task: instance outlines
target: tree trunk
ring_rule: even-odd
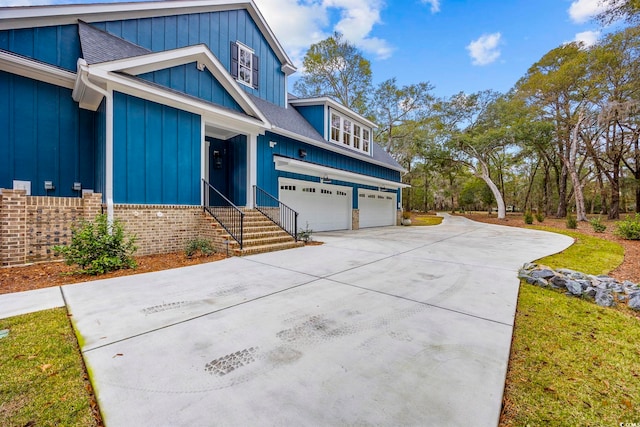
[[[608,219],[612,220],[619,219],[620,209],[620,188],[619,165],[615,164],[614,163],[610,183],[611,200],[609,212]]]
[[[558,184],[558,197],[559,197],[557,210],[556,217],[560,218],[564,218],[567,214],[567,192],[568,172],[565,164],[562,164],[561,172]]]
[[[506,208],[504,200],[500,191],[498,187],[491,179],[489,175],[489,171],[487,166],[485,162],[478,160],[481,168],[479,172],[480,178],[484,180],[489,187],[496,201],[498,210],[498,219],[506,219]]]
[[[578,134],[581,123],[584,119],[584,115],[580,111],[577,122],[573,129],[571,136],[569,155],[568,159],[563,156],[562,159],[565,164],[570,175],[573,186],[574,197],[576,206],[576,216],[578,221],[587,221],[582,188],[582,183],[580,180],[576,167],[578,140]]]

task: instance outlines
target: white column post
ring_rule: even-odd
[[[254,208],[253,193],[253,188],[257,183],[257,134],[249,134],[247,137],[247,183],[246,206],[249,208]]]

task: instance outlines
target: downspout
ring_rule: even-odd
[[[80,80],[89,88],[101,94],[105,97],[106,104],[105,121],[105,196],[107,207],[107,218],[109,223],[113,223],[114,215],[113,190],[113,97],[112,92],[105,90],[91,82],[88,78],[87,62],[83,59],[79,57],[78,62],[78,67],[80,74]]]

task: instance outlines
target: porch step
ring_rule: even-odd
[[[243,226],[244,230],[243,237],[243,248],[240,250],[239,243],[229,236],[220,223],[208,214],[204,214],[210,218],[213,226],[217,228],[224,237],[225,240],[229,240],[229,248],[234,256],[239,256],[262,253],[304,246],[304,242],[299,242],[260,212],[256,210],[246,209],[244,217]],[[225,214],[219,218],[225,222]],[[229,219],[233,217],[228,216]]]
[[[233,252],[235,256],[253,255],[257,254],[270,252],[289,249],[305,246],[301,241],[295,242],[292,237],[290,242],[268,244],[256,246],[249,246],[251,247],[244,246],[242,250],[238,248],[234,249]]]

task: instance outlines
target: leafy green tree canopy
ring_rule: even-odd
[[[349,108],[362,114],[366,114],[367,100],[368,94],[371,90],[371,81],[372,75],[370,61],[365,58],[357,47],[344,39],[341,33],[336,32],[326,39],[312,45],[307,52],[303,60],[304,73],[300,79],[294,84],[294,88],[301,97],[310,97],[327,96],[332,98]]]

